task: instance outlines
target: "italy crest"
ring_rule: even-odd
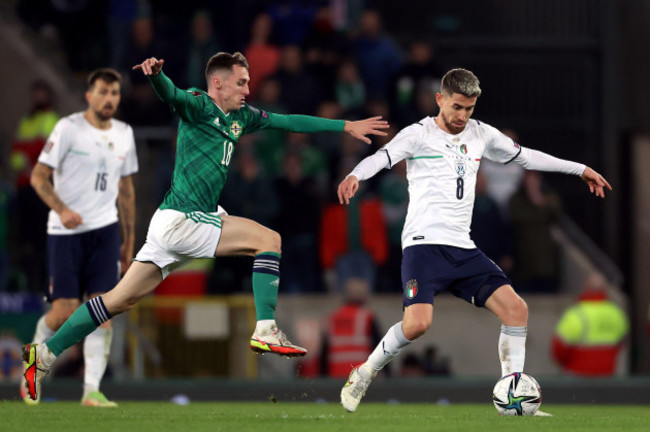
[[[411,299],[415,297],[417,295],[418,291],[417,281],[416,279],[412,279],[407,282],[406,287],[406,294],[407,298]]]

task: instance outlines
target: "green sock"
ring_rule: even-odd
[[[273,320],[275,317],[275,311],[278,293],[280,272],[279,270],[280,258],[280,254],[272,252],[263,252],[255,256],[253,267],[253,272],[252,281],[256,310],[257,320]]]
[[[100,296],[90,300],[78,308],[52,337],[45,343],[50,351],[57,357],[66,349],[75,344],[92,332],[101,324],[111,318]]]

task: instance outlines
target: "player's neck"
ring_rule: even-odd
[[[443,131],[449,134],[453,134],[446,126],[444,120],[443,120],[441,115],[440,114],[435,117],[434,116],[434,121],[439,128]]]
[[[229,110],[224,109],[225,104],[223,102],[220,97],[218,93],[212,93],[208,92],[208,95],[219,109],[227,116],[229,114]]]
[[[89,109],[84,112],[84,118],[94,127],[98,129],[105,130],[112,128],[112,118],[105,120],[99,118],[92,110]]]

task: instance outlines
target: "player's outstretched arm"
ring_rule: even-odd
[[[163,63],[164,65],[164,60],[162,59],[159,60],[153,57],[152,57],[145,60],[140,64],[133,66],[132,70],[141,70],[145,76],[155,76],[159,74],[162,69]]]
[[[363,141],[368,144],[371,144],[371,140],[366,135],[373,135],[386,136],[388,133],[381,131],[390,127],[386,120],[381,120],[381,116],[375,116],[363,120],[355,121],[345,121],[344,131],[356,138]]]
[[[602,198],[606,197],[605,196],[605,188],[612,190],[611,186],[603,176],[589,167],[586,167],[582,175],[581,174],[581,179],[589,186],[590,192]]]
[[[355,175],[351,175],[347,177],[339,184],[337,192],[340,204],[349,204],[349,200],[354,196],[358,189],[359,185],[359,181]]]

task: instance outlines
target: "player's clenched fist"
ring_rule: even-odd
[[[132,70],[138,70],[138,69],[142,70],[145,76],[155,76],[159,74],[165,61],[162,59],[159,60],[153,57],[148,59],[147,59],[140,64],[133,66]]]
[[[340,204],[349,204],[349,200],[353,197],[358,189],[359,182],[356,176],[350,175],[340,183],[338,189],[337,193],[339,198]]]

